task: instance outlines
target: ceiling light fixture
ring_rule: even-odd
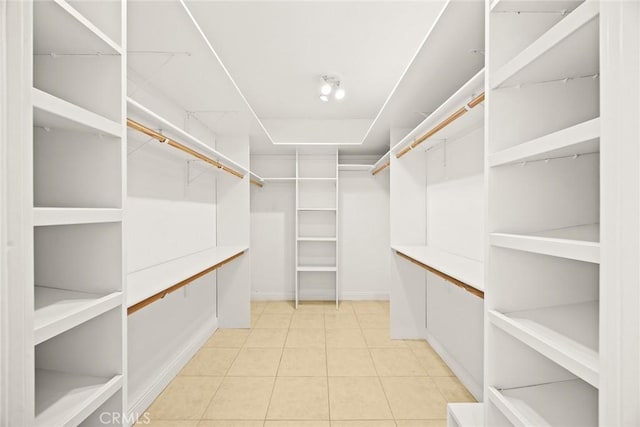
[[[346,94],[345,90],[341,86],[341,82],[338,76],[332,75],[327,75],[325,74],[320,76],[320,100],[323,102],[329,102],[329,95],[333,94],[334,99],[338,100],[342,100]]]

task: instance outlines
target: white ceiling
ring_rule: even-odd
[[[325,1],[303,2],[217,2],[192,1],[186,3],[209,40],[260,119],[373,119],[411,60],[443,5],[442,1],[417,2],[395,1],[373,2],[333,2]],[[322,73],[338,74],[348,94],[341,102],[322,103],[318,98],[319,78]]]
[[[203,31],[204,38],[180,1],[128,1],[128,35],[130,95],[144,98],[144,92],[158,92],[218,133],[250,133],[252,152],[278,152],[291,150],[291,146],[273,145],[271,139],[299,139],[307,126],[315,131],[307,140],[322,143],[322,129],[335,141],[356,143],[348,147],[350,153],[379,153],[388,147],[388,127],[395,123],[385,120],[374,126],[376,138],[368,137],[363,145],[358,145],[405,72],[421,45],[422,64],[431,62],[439,71],[435,75],[439,81],[428,81],[429,87],[442,87],[438,90],[447,96],[459,88],[461,75],[449,80],[446,65],[438,62],[439,53],[448,48],[446,39],[437,43],[437,49],[426,50],[422,44],[446,2],[441,0],[415,2],[397,1],[266,1],[252,2],[186,1],[185,5]],[[348,96],[341,102],[321,103],[318,98],[318,78],[321,73],[339,73]],[[400,92],[411,97],[418,87],[408,88]],[[447,26],[448,34],[455,34],[460,28]],[[470,48],[483,41],[469,41]],[[149,51],[175,53],[171,55],[161,53],[148,54]],[[482,64],[482,57],[472,63]]]

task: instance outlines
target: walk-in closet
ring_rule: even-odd
[[[640,0],[290,0],[0,0],[0,427],[126,426],[195,427],[640,427]]]

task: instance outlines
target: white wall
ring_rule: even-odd
[[[339,172],[339,241],[340,299],[388,299],[390,253],[389,246],[389,173],[382,173],[374,177],[369,172]],[[294,182],[282,183],[267,182],[262,188],[251,186],[251,235],[252,299],[293,299],[295,272],[294,256],[295,244],[295,186]],[[261,176],[271,177],[293,176],[295,172],[295,156],[260,156],[251,156],[251,169]],[[334,299],[334,278],[319,276],[315,281],[307,280],[300,291],[302,299]]]

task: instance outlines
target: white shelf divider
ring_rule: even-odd
[[[479,261],[453,254],[433,247],[425,246],[406,246],[392,245],[392,249],[420,263],[431,267],[478,290],[484,292],[484,263]]]
[[[334,177],[300,177],[299,176],[298,181],[312,181],[321,182],[325,181],[330,182],[334,182],[338,179]]]
[[[249,247],[241,246],[232,246],[224,247],[220,246],[175,259],[137,271],[129,273],[127,277],[127,306],[130,307],[175,285],[207,269],[246,251]]]
[[[599,263],[600,259],[599,228],[598,224],[592,224],[526,234],[490,233],[490,245],[558,257],[594,263]]]
[[[600,118],[596,118],[544,136],[501,151],[490,155],[489,160],[490,166],[494,167],[522,162],[539,160],[599,152],[600,122]]]
[[[338,238],[334,237],[298,237],[297,239],[298,241],[309,242],[336,242]]]
[[[36,409],[35,426],[76,426],[84,420],[122,387],[123,380],[121,374],[110,378],[76,375],[41,369],[36,369],[35,378],[36,391],[35,404]]]
[[[488,398],[502,413],[508,420],[516,426],[528,427],[561,426],[577,426],[586,427],[598,425],[598,391],[581,380],[564,381],[499,391],[496,387],[488,386]]]
[[[505,314],[492,310],[488,311],[489,319],[491,323],[535,350],[593,386],[597,388],[599,384],[599,358],[597,350],[598,346],[598,301],[586,303],[565,305]],[[580,336],[581,342],[569,335],[577,331],[588,332],[590,336]]]
[[[36,345],[100,315],[120,305],[123,301],[123,292],[115,292],[105,295],[94,294],[40,286],[34,286],[35,307],[34,318],[34,344]]]
[[[567,16],[541,36],[514,58],[493,73],[491,77],[491,88],[495,88],[499,87],[513,79],[522,71],[545,55],[549,51],[557,46],[599,15],[599,5],[597,1],[591,0],[587,0]],[[558,68],[556,63],[549,68]]]
[[[100,132],[116,137],[122,137],[122,126],[115,122],[64,100],[49,94],[37,88],[32,88],[32,97],[34,109],[34,124],[40,126],[47,127]]]
[[[121,209],[80,208],[33,208],[33,221],[35,226],[73,225],[78,224],[121,222],[123,217]]]

